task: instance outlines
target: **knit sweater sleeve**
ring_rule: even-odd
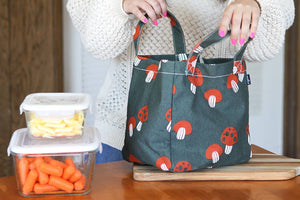
[[[261,9],[261,15],[260,17],[257,31],[253,40],[249,45],[245,53],[245,58],[250,61],[265,61],[274,58],[278,54],[284,43],[286,30],[293,24],[295,13],[294,3],[293,0],[256,0],[259,2]],[[232,45],[230,45],[231,50],[233,50]],[[234,51],[236,51],[236,47]]]
[[[122,53],[129,45],[132,40],[133,30],[133,23],[129,16],[122,9],[122,0],[69,0],[66,7],[69,14],[76,29],[79,31],[82,42],[86,49],[95,57],[101,59],[106,59],[115,57]]]

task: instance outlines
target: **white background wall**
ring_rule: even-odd
[[[249,124],[250,128],[250,133],[252,137],[252,143],[258,145],[278,154],[283,154],[283,114],[284,76],[284,49],[282,49],[280,53],[273,59],[267,62],[261,63],[248,63],[247,68],[249,74],[250,74],[252,83],[249,87],[250,99],[250,120]]]
[[[275,153],[282,154],[283,148],[283,93],[284,83],[284,54],[283,50],[272,60],[262,63],[248,63],[247,66],[248,72],[251,76],[252,83],[249,87],[250,97],[250,132],[252,139],[252,143],[258,145]],[[65,9],[64,10],[63,17],[64,61],[64,90],[67,92],[83,92],[91,94],[93,100],[96,98],[99,89],[104,79],[110,60],[101,61],[93,58],[83,47],[80,41],[80,37],[77,31],[75,30]],[[93,115],[89,114],[87,121],[87,124],[92,125],[93,121]],[[66,0],[62,1],[65,6]]]

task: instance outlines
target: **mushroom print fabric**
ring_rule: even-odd
[[[165,156],[161,156],[163,157],[159,157],[156,161],[156,166],[164,171],[169,171],[169,170],[171,167],[171,162],[169,158]]]
[[[179,172],[192,171],[192,167],[190,163],[186,161],[182,161],[178,162],[175,166],[174,170],[175,172]]]
[[[196,88],[197,86],[201,86],[203,82],[203,79],[201,71],[197,68],[195,68],[194,75],[195,76],[189,76],[188,78],[191,83],[191,85],[190,89],[193,94],[197,93],[196,92]]]
[[[176,138],[179,140],[183,140],[185,137],[185,135],[190,135],[192,132],[192,127],[190,123],[187,121],[183,120],[178,122],[174,125],[173,130],[174,128],[174,130],[177,134],[176,133]]]
[[[247,162],[251,155],[251,148],[249,132],[249,101],[247,80],[243,77],[247,75],[245,62],[242,56],[246,46],[242,47],[232,59],[217,58],[211,59],[201,58],[200,53],[211,44],[223,40],[218,35],[218,30],[209,35],[201,41],[197,43],[190,54],[186,53],[183,34],[180,24],[172,14],[168,13],[169,19],[165,18],[160,20],[169,20],[174,40],[174,55],[139,55],[138,46],[144,24],[140,22],[137,27],[133,38],[136,52],[136,59],[132,61],[133,67],[128,101],[127,118],[124,146],[122,152],[124,158],[128,161],[140,164],[151,165],[163,171],[169,171],[179,173],[200,169],[227,166]]]
[[[238,142],[238,134],[235,128],[233,127],[227,127],[223,132],[221,136],[221,142],[226,145],[225,148],[225,154],[230,154],[231,150],[232,150],[232,146]]]
[[[128,121],[129,136],[131,137],[133,134],[133,130],[136,126],[136,121],[134,117],[130,117]]]
[[[171,130],[172,119],[171,121],[172,113],[172,108],[171,108],[169,109],[168,109],[165,115],[166,120],[169,122],[166,128],[169,133]]]
[[[145,81],[146,83],[150,83],[152,79],[155,79],[156,77],[156,75],[158,71],[159,70],[157,65],[153,64],[149,65],[146,69],[146,73],[147,75]]]
[[[137,129],[139,131],[141,131],[142,126],[143,122],[147,121],[148,117],[148,105],[147,105],[143,107],[139,110],[138,114],[138,118],[140,121],[138,122]]]
[[[232,89],[235,93],[237,93],[239,89],[238,84],[238,77],[236,75],[232,74],[230,74],[227,79],[227,87],[228,89]]]
[[[206,151],[206,155],[205,153],[207,159],[212,160],[212,163],[217,163],[219,161],[220,157],[221,156],[223,152],[223,148],[218,144],[213,144],[209,146]]]

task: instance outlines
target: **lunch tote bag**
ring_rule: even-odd
[[[249,140],[249,104],[248,87],[250,79],[246,72],[246,65],[242,57],[249,40],[245,43],[232,59],[224,58],[204,59],[199,54],[207,47],[223,39],[218,34],[218,29],[198,43],[190,54],[186,54],[184,35],[178,20],[170,13],[168,13],[172,29],[174,49],[175,55],[138,55],[138,47],[144,23],[138,23],[134,37],[134,42],[136,53],[136,58],[133,65],[132,78],[129,93],[125,142],[122,152],[124,159],[131,162],[155,166],[165,171],[180,172],[195,170],[205,168],[211,168],[232,165],[247,162],[251,156],[251,146]]]

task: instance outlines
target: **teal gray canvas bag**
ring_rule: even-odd
[[[175,55],[138,55],[138,47],[144,23],[140,22],[137,26],[134,41],[136,56],[134,63],[128,101],[127,122],[125,142],[122,152],[124,159],[131,162],[155,166],[165,171],[180,172],[238,164],[247,162],[251,156],[251,146],[249,140],[249,106],[248,85],[250,81],[243,58],[243,54],[249,41],[240,49],[232,59],[225,58],[207,59],[201,58],[200,53],[206,48],[212,44],[222,40],[217,30],[198,43],[190,54],[186,54],[184,37],[183,32],[178,21],[172,14],[168,13],[172,28],[174,49]]]

